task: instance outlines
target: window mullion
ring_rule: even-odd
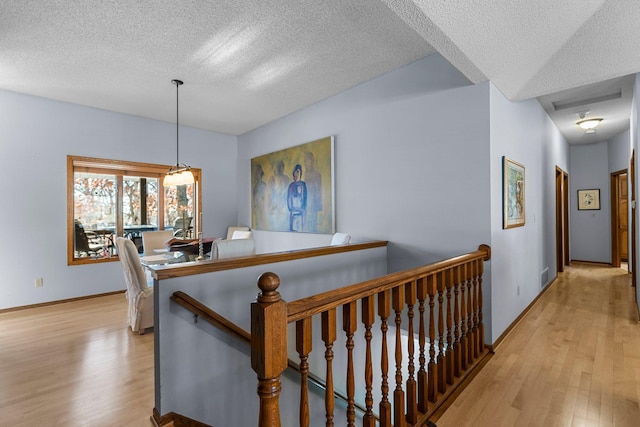
[[[116,235],[120,237],[124,236],[124,223],[123,200],[123,195],[124,187],[123,189],[124,182],[123,175],[118,174],[116,177],[116,227],[117,233]]]

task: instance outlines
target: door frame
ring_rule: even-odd
[[[610,173],[610,181],[611,191],[610,190],[611,203],[611,263],[613,267],[619,268],[621,264],[620,246],[618,229],[620,224],[619,199],[620,199],[619,184],[620,176],[624,174],[628,175],[628,170],[626,169]],[[630,257],[630,253],[627,241],[627,251],[628,257]],[[628,207],[630,204],[628,200]],[[627,212],[628,217],[629,212]]]
[[[556,166],[554,179],[555,185],[556,215],[556,272],[560,273],[564,271],[564,266],[570,264],[569,243],[569,177],[567,172],[563,171],[560,167]]]
[[[636,177],[635,154],[635,149],[632,149],[628,179],[630,182],[631,189],[630,193],[631,219],[631,244],[629,258],[629,266],[631,267],[632,283],[633,288],[637,286],[637,276],[636,247]]]

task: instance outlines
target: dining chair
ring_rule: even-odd
[[[82,254],[86,254],[86,256],[98,257],[104,255],[107,246],[104,242],[100,240],[98,236],[89,231],[85,231],[84,227],[80,221],[76,220],[74,222],[74,245],[77,256],[82,256]]]
[[[154,321],[153,286],[147,283],[146,275],[135,245],[129,238],[119,237],[116,240],[116,245],[120,262],[122,266],[124,276],[127,290],[125,295],[128,300],[128,307],[127,322],[133,331],[143,335],[147,328],[153,327]]]
[[[247,226],[229,226],[227,232],[227,234],[226,239],[229,240],[233,239],[234,232],[239,231],[250,231],[250,228]]]
[[[143,252],[143,256],[152,255],[162,250],[168,251],[166,246],[166,242],[173,237],[173,230],[160,230],[158,231],[147,231],[141,233],[142,238]]]
[[[194,217],[187,217],[183,220],[182,216],[175,219],[173,226],[173,237],[179,237],[184,238],[191,237],[191,231],[192,229],[191,224]]]

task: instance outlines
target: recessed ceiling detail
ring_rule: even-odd
[[[593,104],[606,101],[618,99],[622,97],[622,90],[618,89],[616,92],[611,94],[573,101],[562,101],[552,102],[555,111],[571,108]]]

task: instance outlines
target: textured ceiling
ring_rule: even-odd
[[[191,126],[238,135],[437,51],[475,83],[490,79],[511,101],[537,97],[571,143],[594,142],[605,137],[605,130],[616,133],[628,128],[631,95],[600,103],[596,94],[605,91],[600,82],[629,91],[629,81],[619,78],[640,71],[640,58],[635,45],[640,38],[640,3],[636,0],[527,1],[517,0],[337,0],[328,1],[272,0],[191,1],[179,0],[86,0],[81,2],[68,0],[0,0],[0,88],[170,122],[175,121],[175,89],[170,82],[175,77],[186,82],[180,89],[180,122]],[[586,140],[576,127],[577,111],[588,109],[605,117],[600,131]],[[591,105],[564,108],[561,114],[552,106],[568,104],[563,99],[592,100]]]

